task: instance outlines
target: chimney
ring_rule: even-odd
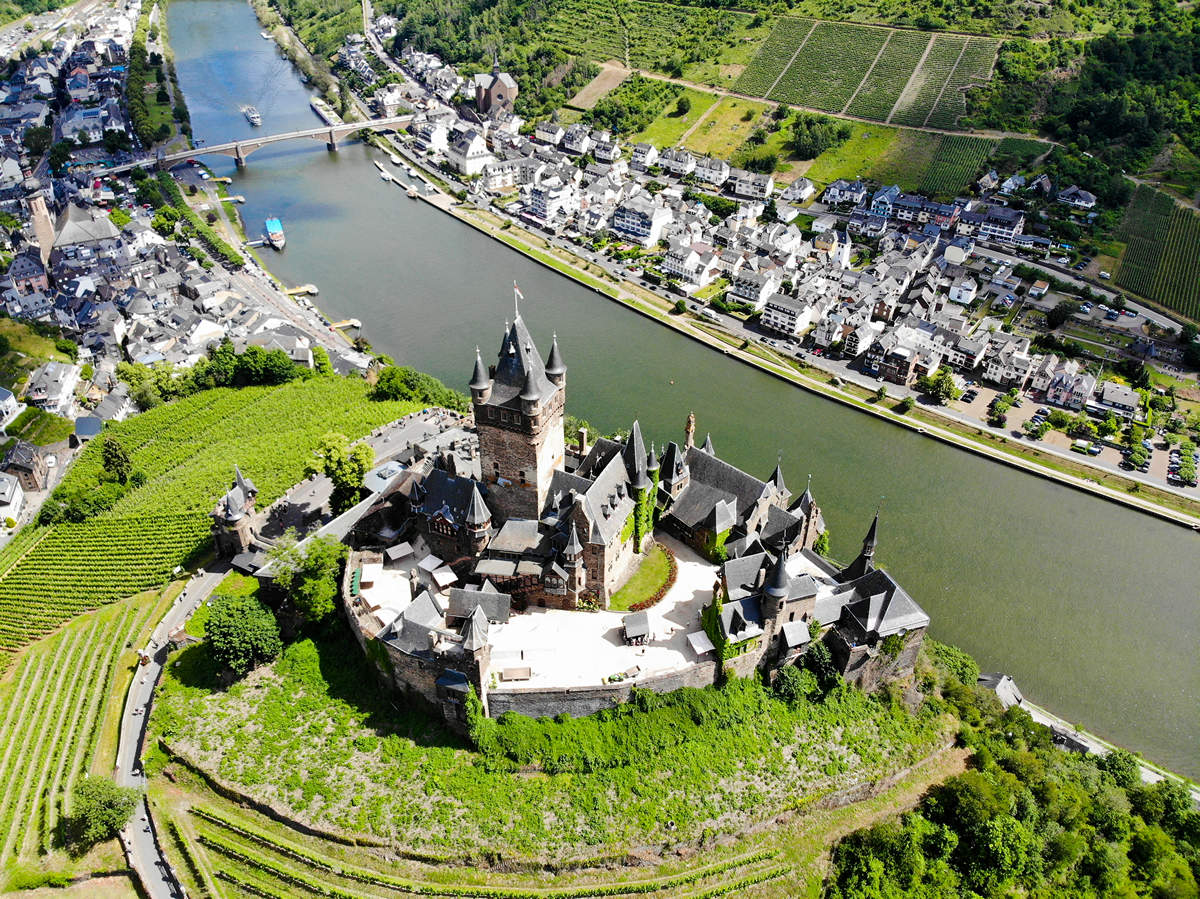
[[[578,453],[581,458],[586,457],[588,450],[588,432],[586,428],[581,427],[577,432],[578,446]]]

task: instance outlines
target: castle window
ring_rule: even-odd
[[[488,416],[489,420],[495,420],[496,416],[496,410],[492,408],[488,408]]]
[[[790,622],[794,621],[795,615],[794,611],[793,612],[789,614],[789,622]]]
[[[501,410],[501,422],[507,423],[509,419],[509,415],[507,411]]]
[[[517,424],[521,423],[521,413],[513,413],[513,422]]]
[[[520,482],[523,486],[526,482],[526,471],[520,471],[519,474]]]

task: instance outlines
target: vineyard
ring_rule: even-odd
[[[922,32],[894,31],[890,36],[882,54],[865,78],[846,110],[848,114],[885,122],[934,36]]]
[[[1119,286],[1191,318],[1200,320],[1200,215],[1177,205],[1168,195],[1141,184],[1135,191],[1117,236],[1127,244],[1115,281]]]
[[[844,23],[782,17],[733,87],[739,92],[806,107],[906,125],[954,129],[965,110],[965,90],[990,78],[998,45],[996,40],[949,34],[935,34]]]
[[[66,522],[39,528],[27,527],[0,554],[0,650],[11,651],[51,631],[73,615],[136,592],[162,586],[172,571],[209,547],[208,513],[229,484],[235,462],[258,485],[260,507],[268,504],[304,477],[304,466],[321,435],[338,430],[354,439],[415,409],[415,403],[367,401],[365,381],[337,377],[292,382],[279,387],[208,390],[107,427],[106,433],[120,440],[132,459],[134,470],[145,475],[145,486],[130,490],[113,508],[82,523]],[[86,492],[100,484],[102,441],[93,441],[78,458],[59,489]]]
[[[615,4],[598,0],[564,0],[539,26],[542,37],[569,53],[584,55],[598,61],[617,60],[628,67],[666,70],[679,53],[694,61],[717,56],[723,48],[736,42],[751,20],[749,15],[729,11],[633,0]]]
[[[12,870],[14,866],[46,871],[69,863],[56,844],[55,832],[69,808],[65,804],[77,780],[91,769],[122,652],[154,620],[172,594],[138,596],[76,619],[59,633],[26,650],[0,695],[0,867]],[[104,858],[99,864],[110,867],[120,854],[108,849],[113,859]]]
[[[205,515],[187,514],[94,519],[83,523],[66,523],[39,530],[37,541],[0,578],[0,650],[14,650],[58,627],[66,618],[134,593],[163,585],[177,566],[184,563],[206,544],[210,526]]]
[[[776,849],[742,853],[692,865],[676,873],[651,876],[636,870],[619,875],[609,870],[599,882],[592,876],[557,875],[549,888],[545,878],[527,874],[493,876],[480,883],[479,873],[429,866],[382,864],[378,855],[309,839],[265,818],[248,819],[244,808],[235,812],[206,803],[189,806],[170,820],[173,854],[179,857],[176,869],[187,873],[192,892],[201,895],[232,889],[239,893],[281,898],[295,894],[288,886],[310,893],[349,899],[362,897],[428,895],[509,899],[566,899],[597,896],[678,895],[681,888],[690,896],[736,895],[747,887],[780,879],[790,872]],[[461,881],[450,880],[457,873]]]
[[[997,146],[997,141],[967,136],[944,136],[932,161],[922,174],[917,188],[918,192],[931,196],[952,196],[959,193],[975,178]]]

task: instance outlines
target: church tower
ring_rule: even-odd
[[[566,368],[555,338],[548,363],[544,363],[519,312],[511,325],[507,324],[496,364],[485,371],[478,349],[470,386],[474,416],[480,443],[481,473],[488,486],[489,503],[500,523],[510,518],[537,519],[545,505],[554,471],[562,468],[565,448],[563,429]]]
[[[21,155],[21,166],[24,178],[23,187],[25,194],[25,199],[34,235],[39,248],[40,257],[43,267],[47,266],[55,238],[55,228],[50,216],[41,182],[32,174],[27,156]]]

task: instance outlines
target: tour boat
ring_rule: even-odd
[[[398,155],[394,154],[390,154],[390,160],[393,165],[398,166],[402,166],[403,164],[401,159]]]
[[[260,36],[264,39],[268,40],[271,39],[271,35],[267,32],[266,31],[262,31],[261,33],[260,31]]]
[[[244,106],[242,111],[249,123],[253,126],[260,126],[262,122],[262,117],[255,107],[251,106]]]
[[[265,224],[268,243],[277,250],[282,250],[287,242],[280,218],[275,217],[266,219]]]

